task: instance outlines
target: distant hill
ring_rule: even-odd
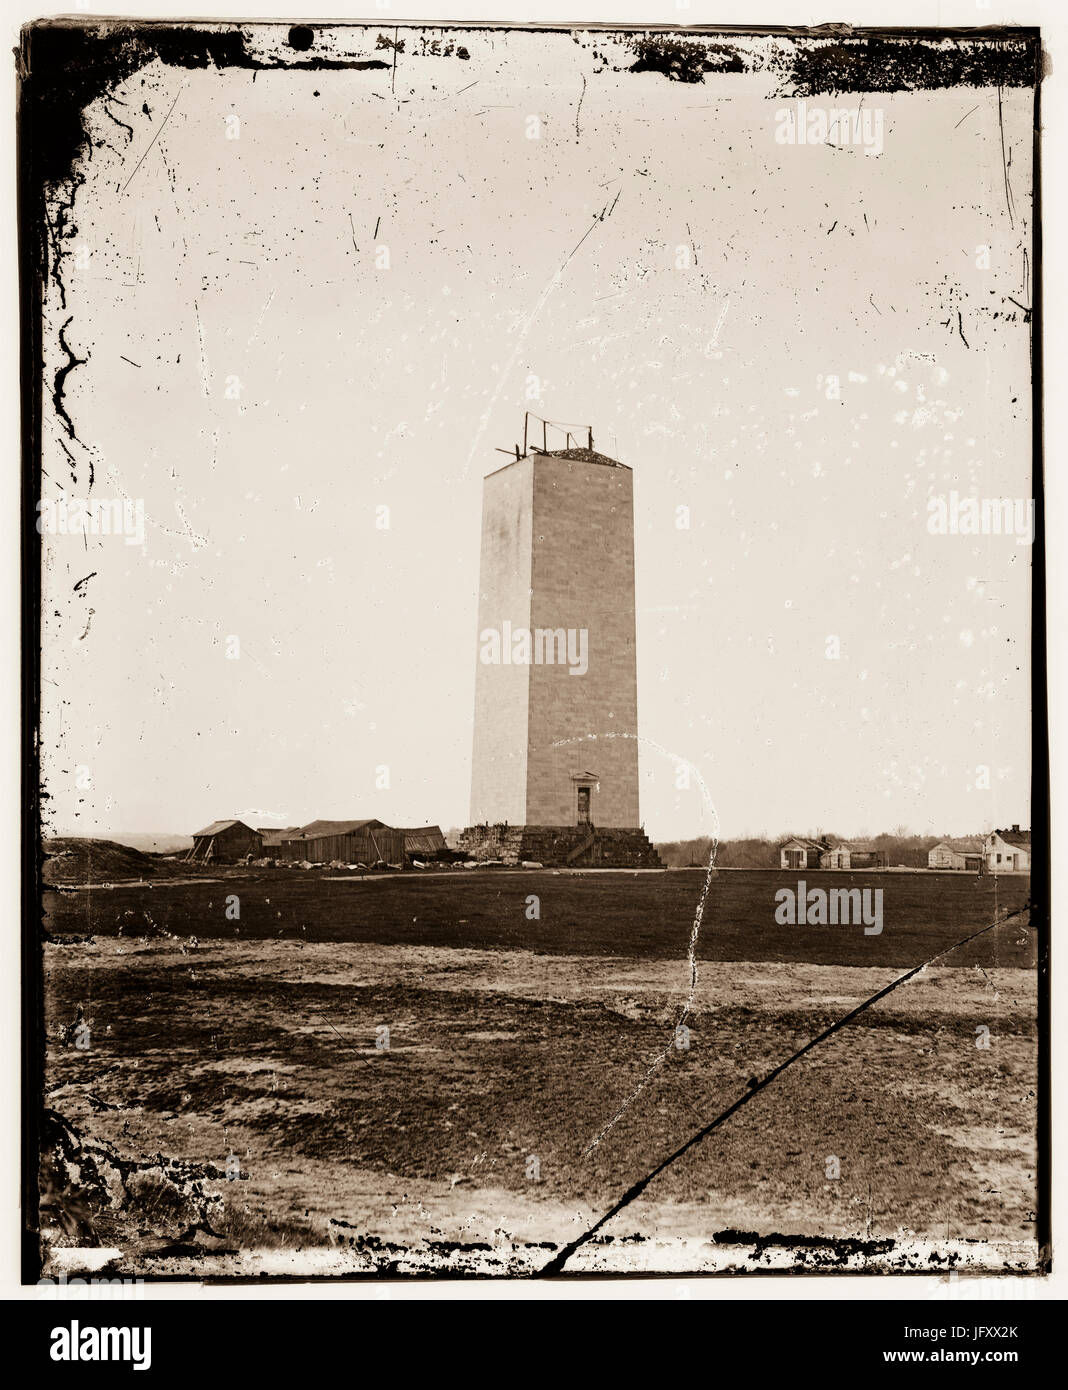
[[[77,884],[111,882],[178,876],[189,873],[189,868],[178,861],[169,860],[114,841],[86,838],[54,838],[43,840],[45,862],[43,876],[46,884]]]
[[[148,832],[127,832],[115,831],[109,838],[110,842],[128,846],[147,853],[167,854],[180,852],[192,848],[192,836],[170,833]]]

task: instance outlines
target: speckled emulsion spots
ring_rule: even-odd
[[[1042,1265],[1035,981],[1043,903],[1031,894],[1031,805],[1041,857],[1046,786],[1041,655],[1045,520],[1038,464],[1034,135],[1042,56],[1037,31],[766,30],[402,23],[384,6],[363,23],[182,23],[84,17],[28,25],[20,47],[26,455],[31,720],[25,749],[46,851],[41,1250],[66,1271],[80,1249],[120,1250],[122,1270],[184,1273],[601,1272],[933,1267],[951,1257],[987,1271]]]

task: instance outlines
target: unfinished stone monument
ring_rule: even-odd
[[[461,842],[472,858],[608,867],[659,867],[659,860],[639,824],[632,470],[593,449],[592,431],[565,431],[564,448],[549,449],[548,423],[538,420],[542,448],[527,443],[533,417],[528,416],[522,450],[517,444],[513,460],[484,478],[472,780],[471,823]]]

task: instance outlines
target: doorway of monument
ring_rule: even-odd
[[[591,787],[587,785],[579,785],[577,792],[577,806],[578,810],[577,821],[578,825],[586,825],[590,824],[591,800]]]

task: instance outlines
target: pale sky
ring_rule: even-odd
[[[930,496],[1032,497],[1029,330],[1017,305],[1029,305],[1031,92],[1001,92],[1011,214],[993,88],[864,97],[883,118],[882,151],[778,143],[770,77],[708,74],[700,85],[600,68],[612,42],[576,43],[567,34],[458,34],[471,57],[401,57],[396,71],[142,70],[88,113],[100,138],[74,205],[83,257],[64,261],[67,308],[46,302],[48,380],[63,358],[53,340],[60,324],[82,365],[65,382],[82,496],[91,452],[97,498],[144,498],[147,540],[46,536],[43,750],[53,828],[63,833],[188,832],[234,814],[257,824],[375,815],[389,824],[465,825],[469,803],[481,480],[521,436],[523,411],[592,425],[598,448],[634,468],[642,817],[654,840],[711,832],[702,778],[725,836],[791,830],[969,832],[1029,819],[1030,548],[1004,536],[931,536],[926,527]],[[53,489],[68,474],[59,421],[46,418],[45,467]],[[679,760],[697,769],[688,791],[675,786]]]

